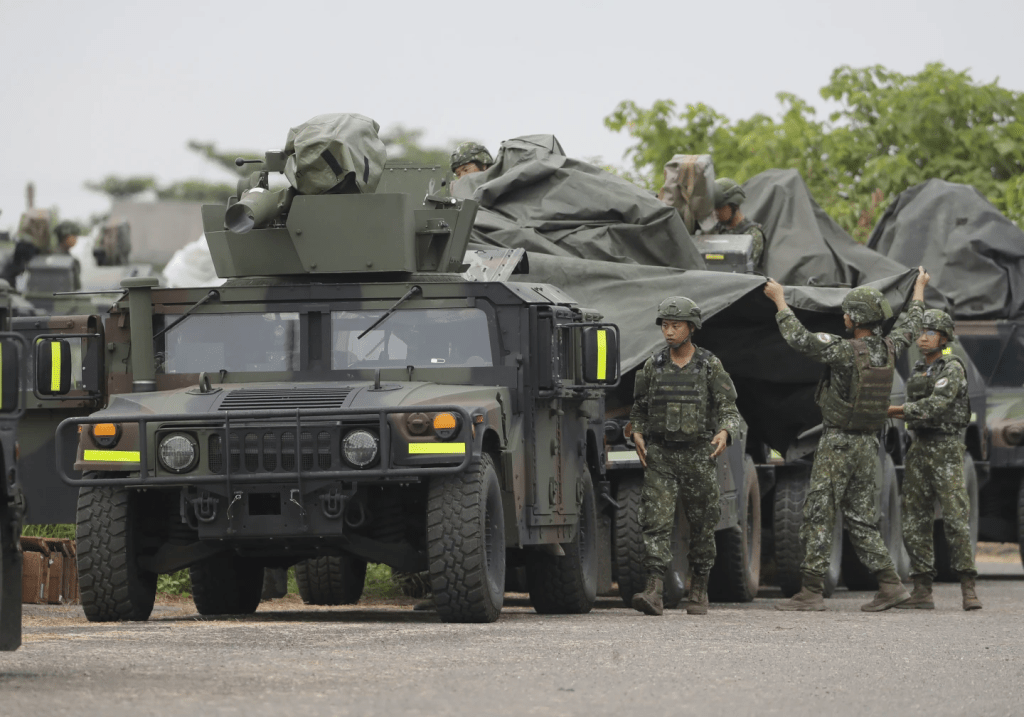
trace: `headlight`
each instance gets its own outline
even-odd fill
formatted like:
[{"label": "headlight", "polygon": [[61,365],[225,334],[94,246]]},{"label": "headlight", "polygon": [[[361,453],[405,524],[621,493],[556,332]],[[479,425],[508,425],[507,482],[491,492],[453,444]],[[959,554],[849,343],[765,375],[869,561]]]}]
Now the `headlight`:
[{"label": "headlight", "polygon": [[433,420],[433,425],[434,431],[438,438],[445,441],[450,439],[457,435],[461,426],[461,419],[460,415],[455,413],[444,412],[436,414]]},{"label": "headlight", "polygon": [[379,443],[377,436],[366,430],[357,429],[350,432],[345,436],[342,442],[342,455],[346,462],[354,468],[366,468],[376,461],[378,455]]},{"label": "headlight", "polygon": [[101,423],[92,425],[90,430],[93,441],[99,448],[108,449],[115,447],[119,441],[121,436],[121,429],[119,425],[111,423]]},{"label": "headlight", "polygon": [[160,464],[166,469],[175,473],[182,473],[193,469],[198,462],[199,454],[197,442],[191,437],[185,434],[175,433],[165,437],[159,442],[158,455]]}]

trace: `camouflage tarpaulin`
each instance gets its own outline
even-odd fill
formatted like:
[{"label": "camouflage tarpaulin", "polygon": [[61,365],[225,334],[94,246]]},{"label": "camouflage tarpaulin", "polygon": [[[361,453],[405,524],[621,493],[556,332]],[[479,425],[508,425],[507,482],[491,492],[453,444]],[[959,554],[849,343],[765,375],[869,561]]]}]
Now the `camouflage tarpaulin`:
[{"label": "camouflage tarpaulin", "polygon": [[773,169],[757,175],[743,185],[748,197],[741,207],[745,215],[764,226],[767,242],[763,261],[764,273],[785,285],[856,286],[904,272],[906,266],[869,249],[852,238],[817,205],[797,170]]},{"label": "camouflage tarpaulin", "polygon": [[452,184],[455,197],[476,199],[480,204],[472,238],[478,243],[562,256],[684,269],[705,267],[677,211],[633,184],[593,165],[566,157],[558,141],[552,135],[531,135],[502,142],[495,164],[486,171],[465,176]]},{"label": "camouflage tarpaulin", "polygon": [[[923,264],[932,274],[934,287],[948,297],[955,317],[966,319],[1014,319],[1024,317],[1024,233],[1005,217],[974,187],[933,179],[902,192],[888,208],[872,235],[868,246],[884,255],[908,265]],[[942,307],[942,303],[935,294],[929,293],[929,304]]]},{"label": "camouflage tarpaulin", "polygon": [[300,194],[315,195],[330,192],[343,184],[362,193],[374,193],[380,179],[387,158],[385,146],[378,136],[379,126],[373,119],[357,114],[338,114],[319,115],[289,130],[284,153],[288,155],[285,172],[291,184]]}]

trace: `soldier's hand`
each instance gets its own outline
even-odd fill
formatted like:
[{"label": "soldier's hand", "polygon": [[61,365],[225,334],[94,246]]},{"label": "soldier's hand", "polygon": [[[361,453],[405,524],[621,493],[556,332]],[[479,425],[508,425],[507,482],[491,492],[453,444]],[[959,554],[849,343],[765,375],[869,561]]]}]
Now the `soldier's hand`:
[{"label": "soldier's hand", "polygon": [[919,273],[915,283],[913,298],[915,300],[924,300],[924,290],[930,279],[930,275],[924,270],[923,266],[919,266]]},{"label": "soldier's hand", "polygon": [[714,452],[710,455],[712,459],[717,458],[726,449],[728,440],[728,434],[726,430],[720,431],[712,438],[711,443],[715,448]]},{"label": "soldier's hand", "polygon": [[887,418],[897,418],[901,419],[905,417],[904,412],[904,406],[890,406],[887,411]]},{"label": "soldier's hand", "polygon": [[786,308],[786,303],[784,297],[784,289],[779,283],[772,279],[769,279],[765,285],[764,292],[767,297],[774,302],[779,310],[782,310]]},{"label": "soldier's hand", "polygon": [[642,464],[645,468],[647,467],[646,458],[646,444],[642,434],[638,433],[632,433],[632,439],[634,442],[636,450]]}]

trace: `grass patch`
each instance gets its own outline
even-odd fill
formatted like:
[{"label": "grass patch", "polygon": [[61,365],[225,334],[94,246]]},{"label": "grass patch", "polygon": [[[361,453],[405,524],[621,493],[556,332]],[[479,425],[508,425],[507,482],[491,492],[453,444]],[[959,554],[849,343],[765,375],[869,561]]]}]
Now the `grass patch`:
[{"label": "grass patch", "polygon": [[22,531],[23,536],[63,539],[75,539],[75,525],[71,524],[34,524],[23,526]]},{"label": "grass patch", "polygon": [[373,598],[382,599],[402,597],[403,593],[392,579],[391,568],[386,565],[369,563],[367,569],[366,578],[363,595],[366,598]]}]

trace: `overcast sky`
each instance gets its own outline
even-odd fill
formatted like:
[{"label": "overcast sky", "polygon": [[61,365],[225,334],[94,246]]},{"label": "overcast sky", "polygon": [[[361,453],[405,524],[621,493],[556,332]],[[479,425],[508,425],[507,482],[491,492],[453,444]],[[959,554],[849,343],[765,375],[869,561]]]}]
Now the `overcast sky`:
[{"label": "overcast sky", "polygon": [[428,143],[442,145],[454,138],[476,138],[495,150],[502,139],[529,133],[555,133],[569,155],[620,164],[629,139],[605,129],[602,120],[623,98],[647,105],[660,98],[706,103],[732,118],[779,111],[775,93],[791,91],[825,111],[819,92],[836,66],[880,64],[904,73],[916,73],[932,60],[1014,90],[1024,90],[1021,32],[1024,4],[1019,0],[858,1],[736,0],[729,2],[648,2],[576,1],[464,2],[252,0],[245,2],[178,0],[164,3],[130,0],[0,0],[0,229],[13,227],[24,206],[24,183],[36,182],[37,206],[58,207],[63,217],[83,219],[108,207],[106,198],[83,189],[83,182],[113,174],[153,174],[163,183],[190,177],[224,180],[230,177],[186,148],[188,139],[213,141],[223,148],[281,148],[289,128],[324,112],[352,111],[371,116],[385,128],[399,123],[425,129]]}]

